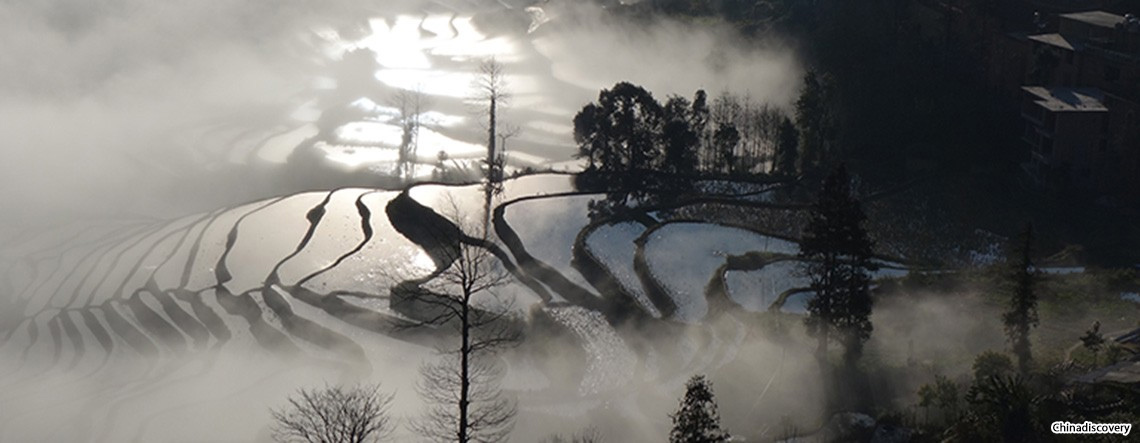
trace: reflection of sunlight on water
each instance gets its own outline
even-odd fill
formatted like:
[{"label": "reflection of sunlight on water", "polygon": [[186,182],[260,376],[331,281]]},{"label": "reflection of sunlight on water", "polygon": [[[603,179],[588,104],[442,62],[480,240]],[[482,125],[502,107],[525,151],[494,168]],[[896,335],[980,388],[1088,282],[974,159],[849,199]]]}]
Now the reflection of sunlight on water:
[{"label": "reflection of sunlight on water", "polygon": [[331,59],[339,59],[348,51],[363,48],[372,49],[377,55],[377,61],[385,68],[423,69],[433,68],[428,55],[447,57],[454,61],[461,61],[492,56],[500,57],[505,62],[516,60],[516,44],[507,37],[488,38],[476,29],[470,17],[454,17],[447,15],[433,15],[423,18],[407,15],[397,16],[392,25],[384,18],[369,19],[369,35],[357,40],[347,40],[333,28],[313,28],[313,34],[327,44],[324,53]]},{"label": "reflection of sunlight on water", "polygon": [[451,21],[458,33],[454,38],[446,39],[440,39],[438,45],[430,48],[431,55],[451,57],[454,61],[462,61],[474,58],[482,58],[494,56],[503,62],[512,62],[518,60],[515,42],[505,37],[487,38],[475,28],[471,17],[458,17]]},{"label": "reflection of sunlight on water", "polygon": [[[473,94],[473,85],[479,76],[478,72],[467,72],[447,71],[435,69],[421,69],[389,68],[382,69],[375,74],[377,80],[391,87],[412,91],[418,90],[426,95],[456,98],[470,98]],[[505,74],[505,81],[512,94],[522,97],[539,92],[539,82],[532,76],[513,74]]]},{"label": "reflection of sunlight on water", "polygon": [[456,116],[445,114],[435,111],[428,111],[421,114],[421,121],[429,125],[448,128],[458,126],[464,122],[467,118],[460,116]]},{"label": "reflection of sunlight on water", "polygon": [[[453,62],[479,59],[494,56],[507,63],[516,51],[515,43],[505,37],[488,38],[476,29],[471,18],[434,15],[425,18],[403,15],[391,20],[377,17],[368,21],[370,34],[356,41],[346,40],[335,30],[314,30],[315,35],[327,42],[326,54],[333,59],[340,59],[346,51],[363,48],[374,51],[380,68],[374,75],[379,82],[391,87],[451,99],[469,98],[478,67],[475,63],[465,63],[459,68],[440,69],[432,59],[443,56]],[[350,122],[334,130],[334,142],[317,144],[329,160],[353,168],[364,166],[373,168],[398,161],[398,148],[402,142],[403,130],[399,122],[400,112],[396,108],[379,104],[366,97],[352,102],[351,106],[373,115],[365,121]],[[451,158],[463,158],[481,156],[486,149],[482,145],[457,140],[431,129],[457,127],[468,121],[467,117],[426,110],[420,115],[421,127],[418,134],[417,161],[434,162],[441,151]],[[537,79],[512,75],[509,80],[512,90],[519,92],[538,91]]]},{"label": "reflection of sunlight on water", "polygon": [[[425,16],[405,15],[369,19],[364,37],[346,37],[334,29],[314,29],[314,33],[323,43],[325,55],[331,60],[339,60],[349,51],[367,49],[375,53],[378,69],[373,75],[378,85],[405,91],[414,91],[428,97],[426,107],[419,116],[420,127],[416,142],[416,162],[423,164],[435,164],[441,151],[453,159],[482,158],[486,150],[482,139],[466,139],[473,133],[477,119],[460,111],[473,96],[474,81],[479,78],[479,62],[490,57],[506,65],[506,84],[511,96],[509,107],[538,114],[541,121],[517,121],[518,126],[527,128],[515,141],[524,150],[537,143],[547,150],[553,147],[574,147],[567,136],[572,128],[559,122],[570,118],[574,112],[551,103],[545,76],[514,71],[525,66],[515,64],[522,61],[521,43],[511,36],[488,36],[477,29],[472,17],[440,14]],[[356,99],[349,106],[366,113],[359,121],[341,124],[318,148],[323,150],[328,160],[352,168],[361,167],[378,171],[390,169],[399,157],[398,149],[404,138],[399,107],[384,97],[373,96]],[[551,160],[532,151],[511,160],[515,166],[541,167]],[[307,109],[296,116],[301,121],[314,122],[322,110]],[[338,87],[332,79],[322,78],[313,88],[323,90]],[[440,133],[445,128],[454,130]]]},{"label": "reflection of sunlight on water", "polygon": [[427,57],[422,51],[422,43],[415,23],[410,21],[408,15],[397,18],[395,26],[389,26],[383,18],[370,19],[369,23],[371,30],[371,34],[355,43],[354,47],[372,49],[376,54],[377,60],[384,68],[400,68],[427,69],[432,67]]},{"label": "reflection of sunlight on water", "polygon": [[443,15],[433,15],[424,18],[421,25],[422,29],[430,33],[435,35],[435,39],[445,40],[455,37],[455,32],[450,25],[451,16]]},{"label": "reflection of sunlight on water", "polygon": [[435,15],[422,20],[422,28],[435,36],[424,38],[421,34],[421,18],[406,15],[397,17],[391,26],[385,18],[376,18],[369,20],[370,35],[356,41],[346,41],[334,30],[318,30],[314,33],[330,44],[325,53],[335,60],[341,58],[345,52],[355,49],[364,48],[374,51],[381,68],[375,76],[387,85],[408,90],[414,90],[421,85],[427,88],[423,93],[451,97],[464,97],[468,95],[475,66],[471,66],[471,72],[459,72],[439,70],[428,56],[446,57],[454,61],[475,60],[494,56],[499,60],[507,63],[518,60],[516,43],[508,37],[488,38],[474,27],[471,17],[451,18],[447,16]]},{"label": "reflection of sunlight on water", "polygon": [[419,248],[415,248],[415,252],[412,256],[410,262],[412,269],[423,271],[427,273],[434,271],[436,267],[434,262],[426,252]]},{"label": "reflection of sunlight on water", "polygon": [[355,144],[390,147],[394,148],[400,145],[402,137],[402,129],[397,126],[376,122],[359,121],[348,123],[339,127],[333,132],[337,141],[347,144]]},{"label": "reflection of sunlight on water", "polygon": [[[352,102],[350,106],[365,112],[369,113],[379,121],[392,122],[400,117],[400,111],[396,107],[379,105],[370,99],[365,97]],[[419,114],[421,124],[426,126],[443,127],[448,128],[458,126],[465,122],[466,118],[462,116],[457,116],[446,114],[436,111],[424,111]]]},{"label": "reflection of sunlight on water", "polygon": [[369,20],[370,34],[355,42],[345,41],[334,31],[320,31],[319,36],[332,44],[330,51],[337,54],[337,58],[346,51],[358,48],[372,49],[376,54],[378,63],[385,69],[403,69],[426,70],[434,67],[428,55],[450,58],[453,62],[496,56],[506,63],[517,60],[516,44],[507,37],[488,38],[476,29],[470,17],[432,16],[422,20],[422,28],[435,36],[424,38],[421,34],[421,18],[405,15],[397,17],[391,26],[383,17]]},{"label": "reflection of sunlight on water", "polygon": [[264,143],[258,152],[258,156],[261,160],[278,164],[285,163],[289,155],[295,147],[301,144],[306,140],[317,135],[320,131],[315,125],[310,123],[271,138]]},{"label": "reflection of sunlight on water", "polygon": [[319,142],[313,146],[324,153],[325,158],[331,161],[342,164],[351,168],[355,168],[364,165],[389,164],[395,163],[398,159],[398,150],[390,148],[367,147],[336,145],[331,145],[324,142]]},{"label": "reflection of sunlight on water", "polygon": [[350,106],[378,117],[382,116],[391,118],[400,116],[399,110],[393,107],[387,106],[382,106],[377,104],[369,98],[363,97],[351,103]]},{"label": "reflection of sunlight on water", "polygon": [[482,145],[460,141],[446,136],[435,131],[425,128],[421,128],[419,134],[419,148],[418,153],[421,161],[428,160],[434,161],[439,152],[444,152],[451,158],[466,158],[483,156],[486,152],[486,147]]},{"label": "reflection of sunlight on water", "polygon": [[[340,126],[333,131],[334,139],[333,143],[319,142],[315,146],[323,151],[328,159],[352,168],[365,165],[386,164],[398,161],[398,149],[402,141],[403,130],[396,122],[386,123],[374,121],[353,121]],[[428,128],[419,128],[418,140],[417,160],[421,162],[431,162],[436,160],[439,152],[445,152],[449,158],[465,158],[478,157],[485,154],[485,149],[482,145],[460,141]]]},{"label": "reflection of sunlight on water", "polygon": [[527,167],[532,167],[536,168],[546,163],[546,159],[538,156],[517,151],[509,151],[504,154],[507,158],[507,164],[513,166],[526,168]]},{"label": "reflection of sunlight on water", "polygon": [[392,87],[411,91],[419,89],[425,95],[458,98],[464,98],[471,95],[471,85],[475,77],[475,73],[445,71],[426,69],[386,68],[377,72],[375,76],[381,82]]}]

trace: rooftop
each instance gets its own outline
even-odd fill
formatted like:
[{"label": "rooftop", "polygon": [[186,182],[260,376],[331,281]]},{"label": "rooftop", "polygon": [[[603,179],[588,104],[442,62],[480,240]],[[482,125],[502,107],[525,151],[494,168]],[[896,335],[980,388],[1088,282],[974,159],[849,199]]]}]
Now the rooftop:
[{"label": "rooftop", "polygon": [[1108,28],[1113,28],[1124,20],[1123,16],[1118,15],[1103,11],[1088,11],[1084,12],[1065,14],[1060,15],[1061,18],[1077,21],[1091,25]]},{"label": "rooftop", "polygon": [[1097,383],[1106,382],[1128,384],[1134,384],[1140,382],[1140,362],[1134,361],[1121,363],[1098,369],[1083,375],[1075,378],[1074,381],[1085,383]]},{"label": "rooftop", "polygon": [[1021,88],[1036,97],[1035,103],[1051,111],[1058,112],[1103,112],[1107,110],[1102,101],[1104,96],[1103,92],[1095,88],[1047,88],[1035,86]]},{"label": "rooftop", "polygon": [[1034,35],[1027,37],[1031,40],[1043,43],[1071,51],[1080,51],[1084,46],[1076,40],[1056,33],[1044,34]]}]

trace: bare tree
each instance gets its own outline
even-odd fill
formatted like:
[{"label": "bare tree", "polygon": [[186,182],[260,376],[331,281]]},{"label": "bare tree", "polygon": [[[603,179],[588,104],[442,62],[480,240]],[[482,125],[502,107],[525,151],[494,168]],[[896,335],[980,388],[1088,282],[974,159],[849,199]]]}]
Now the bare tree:
[{"label": "bare tree", "polygon": [[[783,118],[779,110],[762,103],[747,95],[740,96],[724,91],[713,100],[709,113],[710,120],[701,139],[703,144],[702,160],[705,170],[725,173],[740,172],[749,173],[757,170],[759,165],[771,157],[778,140],[779,126]],[[721,134],[721,138],[717,141],[717,133]]]},{"label": "bare tree", "polygon": [[708,169],[719,173],[731,173],[735,162],[737,146],[740,140],[740,132],[742,128],[744,108],[739,97],[726,91],[724,91],[714,100],[711,108],[710,143],[706,146],[708,163],[712,166]]},{"label": "bare tree", "polygon": [[506,105],[509,98],[503,65],[493,57],[483,61],[479,67],[479,74],[473,82],[474,94],[474,99],[488,119],[487,125],[488,135],[488,148],[486,160],[488,181],[499,181],[502,177],[502,170],[496,167],[498,155],[496,147],[497,116],[499,107]]},{"label": "bare tree", "polygon": [[288,399],[289,406],[281,410],[270,410],[275,423],[271,432],[275,441],[282,442],[361,443],[381,441],[389,437],[395,426],[388,413],[393,395],[380,392],[378,385],[367,385],[350,388],[338,386],[300,390]]},{"label": "bare tree", "polygon": [[423,123],[421,119],[425,108],[428,104],[423,93],[418,88],[414,90],[401,89],[392,96],[392,102],[399,111],[399,120],[402,130],[402,135],[397,164],[396,175],[407,181],[414,177],[418,151],[419,131]]},{"label": "bare tree", "polygon": [[[441,360],[421,365],[421,382],[416,388],[429,405],[426,414],[412,424],[416,432],[434,441],[487,442],[504,440],[512,429],[516,410],[513,402],[502,395],[498,386],[503,372],[494,353],[500,349],[516,344],[522,335],[510,300],[500,296],[497,290],[507,284],[511,277],[490,249],[495,246],[486,239],[486,229],[472,229],[468,227],[449,237],[439,239],[442,247],[438,248],[448,264],[431,279],[402,295],[406,301],[418,305],[421,318],[419,325],[441,328],[453,328],[459,337],[458,347],[440,348]],[[465,220],[452,201],[453,220]],[[470,236],[464,232],[477,232],[478,236]]]},{"label": "bare tree", "polygon": [[443,442],[496,442],[505,441],[512,429],[516,408],[515,403],[498,388],[503,375],[502,367],[486,355],[472,355],[465,368],[461,362],[463,355],[449,354],[438,361],[424,363],[420,369],[422,378],[416,389],[429,406],[422,416],[412,424],[413,431],[432,441]]},{"label": "bare tree", "polygon": [[[507,140],[516,136],[521,132],[521,127],[513,124],[505,124],[502,131],[499,131],[497,135],[498,139],[497,152],[494,161],[494,166],[502,173],[505,169],[506,164]],[[501,180],[502,176],[499,177]]]}]

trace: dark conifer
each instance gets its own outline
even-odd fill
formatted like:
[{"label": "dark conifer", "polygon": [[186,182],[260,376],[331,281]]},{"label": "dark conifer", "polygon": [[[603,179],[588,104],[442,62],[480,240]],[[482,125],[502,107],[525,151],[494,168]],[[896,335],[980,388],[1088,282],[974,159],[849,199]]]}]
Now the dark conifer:
[{"label": "dark conifer", "polygon": [[681,401],[679,410],[671,416],[674,425],[670,434],[670,443],[712,443],[725,442],[729,440],[729,434],[720,426],[718,412],[710,382],[702,375],[695,375],[686,384],[686,393]]},{"label": "dark conifer", "polygon": [[1027,223],[1022,231],[1018,244],[1011,257],[1008,281],[1012,287],[1009,291],[1010,297],[1008,309],[1002,318],[1007,338],[1010,343],[1012,352],[1017,359],[1019,372],[1024,375],[1029,373],[1032,361],[1032,354],[1029,338],[1030,330],[1038,325],[1037,298],[1034,287],[1037,279],[1036,271],[1031,260],[1033,238],[1033,229],[1031,224]]},{"label": "dark conifer", "polygon": [[775,173],[786,175],[795,175],[797,171],[796,167],[798,155],[799,133],[793,122],[788,118],[785,117],[778,128],[777,142],[773,168]]},{"label": "dark conifer", "polygon": [[829,340],[835,333],[845,348],[845,360],[851,365],[860,357],[863,343],[869,338],[872,328],[870,318],[872,303],[870,294],[871,272],[877,268],[872,261],[872,243],[863,225],[866,218],[857,199],[852,194],[849,177],[845,167],[841,166],[828,176],[811,211],[811,218],[801,241],[799,257],[804,262],[815,296],[808,304],[808,316],[805,320],[808,330],[818,341],[817,355],[821,360],[825,359]]}]

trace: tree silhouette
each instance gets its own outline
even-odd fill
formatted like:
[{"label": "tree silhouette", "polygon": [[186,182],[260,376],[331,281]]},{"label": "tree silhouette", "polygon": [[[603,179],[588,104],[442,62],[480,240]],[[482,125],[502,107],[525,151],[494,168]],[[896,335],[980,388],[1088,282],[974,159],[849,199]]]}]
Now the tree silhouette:
[{"label": "tree silhouette", "polygon": [[658,152],[656,141],[662,118],[662,110],[659,104],[647,90],[624,82],[618,84],[608,93],[599,97],[599,102],[610,117],[612,131],[611,148],[619,153],[625,172],[635,174],[650,169]]},{"label": "tree silhouette", "polygon": [[663,109],[647,90],[627,82],[620,82],[610,89],[601,91],[596,104],[588,104],[576,115],[574,132],[580,146],[580,155],[588,156],[591,167],[606,172],[624,172],[628,178],[652,168],[659,152],[657,142],[663,118]]},{"label": "tree silhouette", "polygon": [[704,150],[708,152],[709,165],[708,170],[717,173],[730,173],[736,162],[736,148],[742,138],[742,131],[745,125],[744,106],[740,97],[726,91],[721,93],[713,100],[710,112],[710,124],[708,128],[711,133]]},{"label": "tree silhouette", "polygon": [[427,233],[443,246],[437,249],[445,264],[427,281],[413,280],[394,290],[393,296],[423,316],[413,327],[448,328],[455,330],[458,340],[453,347],[444,346],[439,350],[443,358],[438,361],[424,364],[420,369],[422,380],[416,389],[428,405],[425,414],[412,423],[413,430],[432,441],[449,442],[495,442],[504,440],[512,429],[516,408],[513,402],[502,394],[499,385],[503,372],[494,354],[502,348],[515,345],[521,340],[521,332],[511,299],[499,295],[498,290],[512,279],[491,249],[496,246],[487,238],[486,224],[477,224],[461,213],[456,202],[450,201],[450,219],[461,221],[458,231],[433,230]]},{"label": "tree silhouette", "polygon": [[[588,158],[588,167],[579,178],[579,186],[590,189],[615,191],[615,202],[623,205],[631,193],[657,188],[660,183],[656,179],[663,163],[662,135],[665,118],[664,108],[645,89],[626,82],[620,82],[610,89],[601,91],[596,103],[587,104],[574,118],[574,134],[579,146],[579,157]],[[678,136],[677,145],[684,145],[684,127],[679,127],[670,133]]]},{"label": "tree silhouette", "polygon": [[423,125],[422,119],[425,108],[429,105],[425,95],[419,89],[413,90],[400,89],[391,99],[392,104],[399,112],[399,122],[402,130],[395,175],[408,182],[414,178],[417,161],[417,154],[419,143],[419,132]]},{"label": "tree silhouette", "polygon": [[791,119],[785,117],[779,126],[777,139],[776,150],[774,157],[773,171],[778,174],[789,175],[795,175],[797,172],[796,168],[798,156],[799,133]]},{"label": "tree silhouette", "polygon": [[605,169],[605,165],[610,161],[609,156],[613,154],[608,151],[608,133],[602,129],[603,122],[601,121],[603,117],[601,108],[594,103],[590,103],[582,108],[573,120],[575,142],[580,146],[577,157],[587,159],[586,171],[590,172],[600,169]]},{"label": "tree silhouette", "polygon": [[270,410],[275,423],[272,429],[273,440],[281,442],[338,443],[358,443],[382,441],[394,430],[394,424],[389,417],[389,409],[393,396],[381,393],[376,385],[351,388],[337,386],[318,389],[301,389],[288,399],[289,406],[281,410]]},{"label": "tree silhouette", "polygon": [[962,441],[1041,441],[1040,437],[1047,426],[1041,416],[1043,396],[1037,395],[1021,376],[1006,377],[992,376],[975,383],[967,392],[967,399],[970,409],[965,425],[958,427],[957,437]]},{"label": "tree silhouette", "polygon": [[997,376],[1008,376],[1013,374],[1013,363],[1006,354],[992,351],[985,351],[977,356],[972,366],[975,382],[979,382],[987,378]]},{"label": "tree silhouette", "polygon": [[698,164],[697,169],[700,170],[705,168],[708,161],[708,157],[702,155],[703,151],[702,147],[711,144],[708,136],[711,117],[707,93],[703,90],[698,90],[694,95],[691,107],[691,128],[698,137],[698,151],[696,155]]},{"label": "tree silhouette", "polygon": [[837,333],[845,348],[845,361],[852,365],[861,354],[863,344],[870,336],[872,325],[869,318],[872,308],[870,293],[870,272],[877,269],[872,260],[872,244],[863,225],[866,218],[850,187],[850,180],[845,166],[840,166],[826,178],[817,201],[812,208],[809,222],[800,245],[799,257],[805,264],[805,271],[811,282],[810,288],[817,294],[807,303],[808,316],[805,320],[808,331],[818,339],[817,356],[822,363],[825,359],[831,332]]},{"label": "tree silhouette", "polygon": [[691,177],[700,174],[754,173],[776,147],[780,134],[780,123],[787,119],[777,109],[725,92],[710,103],[704,90],[697,90],[692,100],[673,95],[661,106],[647,90],[623,81],[610,89],[602,90],[596,102],[585,105],[574,117],[574,135],[578,148],[577,157],[587,159],[587,166],[579,182],[585,189],[628,192],[635,190],[662,190],[676,192],[691,189]]},{"label": "tree silhouette", "polygon": [[1003,314],[1002,318],[1006,333],[1012,352],[1017,359],[1018,369],[1021,374],[1028,374],[1032,363],[1032,355],[1029,337],[1030,331],[1038,324],[1037,299],[1035,288],[1037,277],[1031,258],[1034,235],[1032,225],[1027,223],[1023,229],[1014,256],[1011,260],[1007,283],[1012,286],[1008,291],[1010,296],[1008,308]]},{"label": "tree silhouette", "polygon": [[689,101],[681,97],[673,96],[667,102],[664,109],[664,126],[662,132],[664,148],[664,169],[669,172],[681,175],[691,175],[697,172],[696,158],[697,146],[699,142],[698,134],[693,130],[691,109]]},{"label": "tree silhouette", "polygon": [[736,148],[740,140],[740,134],[734,124],[729,123],[719,126],[714,135],[714,141],[715,151],[718,159],[717,164],[721,170],[725,173],[731,174],[737,162],[736,152]]},{"label": "tree silhouette", "polygon": [[836,141],[837,119],[834,110],[835,82],[829,75],[818,75],[813,71],[808,71],[804,77],[804,85],[799,98],[795,104],[796,122],[798,126],[800,139],[799,160],[799,171],[804,172],[826,164],[834,153],[832,144]]},{"label": "tree silhouette", "polygon": [[500,161],[500,150],[497,146],[498,114],[499,108],[505,105],[510,97],[503,65],[492,57],[481,62],[479,68],[480,74],[474,79],[473,86],[475,92],[474,99],[479,105],[483,107],[482,111],[488,119],[487,124],[488,137],[485,163],[488,181],[493,182],[501,181],[503,177],[502,165]]},{"label": "tree silhouette", "polygon": [[677,412],[671,416],[673,423],[673,427],[670,433],[670,443],[712,443],[728,441],[730,436],[720,425],[719,418],[711,384],[703,375],[695,375],[686,384],[686,391]]},{"label": "tree silhouette", "polygon": [[924,409],[926,416],[926,421],[929,421],[929,412],[932,407],[937,409],[941,415],[943,422],[953,422],[957,420],[960,410],[961,397],[959,393],[958,385],[945,376],[940,375],[936,375],[934,383],[922,385],[918,391],[918,395],[920,399],[919,405]]}]

